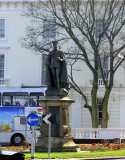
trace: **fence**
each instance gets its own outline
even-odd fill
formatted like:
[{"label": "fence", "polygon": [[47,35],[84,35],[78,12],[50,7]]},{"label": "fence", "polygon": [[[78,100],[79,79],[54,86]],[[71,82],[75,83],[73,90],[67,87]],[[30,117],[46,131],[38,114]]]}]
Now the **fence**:
[{"label": "fence", "polygon": [[71,131],[71,135],[72,135],[74,139],[111,139],[118,138],[125,139],[125,129],[116,129],[112,128],[114,129],[106,128],[93,128],[89,129],[79,128],[72,128]]}]

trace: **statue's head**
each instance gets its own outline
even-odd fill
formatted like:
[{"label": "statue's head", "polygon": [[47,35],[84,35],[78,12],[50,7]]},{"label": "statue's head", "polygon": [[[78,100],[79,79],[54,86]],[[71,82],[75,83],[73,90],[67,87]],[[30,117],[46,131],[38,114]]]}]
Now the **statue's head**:
[{"label": "statue's head", "polygon": [[54,41],[53,44],[54,51],[55,50],[57,50],[57,47],[58,41]]}]

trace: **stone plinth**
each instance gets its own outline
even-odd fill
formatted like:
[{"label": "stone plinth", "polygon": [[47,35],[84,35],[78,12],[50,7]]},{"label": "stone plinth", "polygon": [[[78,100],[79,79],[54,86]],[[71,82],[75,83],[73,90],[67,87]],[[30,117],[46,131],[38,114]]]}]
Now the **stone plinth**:
[{"label": "stone plinth", "polygon": [[[40,103],[43,107],[43,113],[44,115],[48,115],[50,113],[56,117],[56,122],[53,124],[51,124],[51,151],[55,151],[60,152],[65,151],[69,152],[73,151],[77,151],[77,146],[73,141],[73,139],[70,133],[71,131],[71,129],[69,125],[68,109],[71,104],[75,102],[75,101],[70,99],[67,97],[59,98],[61,97],[49,96],[51,97],[46,97],[41,100],[39,100]],[[41,152],[46,152],[48,147],[48,126],[47,124],[43,124],[40,129],[41,134],[38,138],[38,140],[36,144],[36,151]]]},{"label": "stone plinth", "polygon": [[[51,152],[76,152],[78,147],[77,146],[73,141],[72,138],[66,137],[61,138],[63,137],[51,137]],[[38,141],[35,147],[35,151],[38,152],[48,152],[48,137],[40,137],[39,135],[38,140]]]}]

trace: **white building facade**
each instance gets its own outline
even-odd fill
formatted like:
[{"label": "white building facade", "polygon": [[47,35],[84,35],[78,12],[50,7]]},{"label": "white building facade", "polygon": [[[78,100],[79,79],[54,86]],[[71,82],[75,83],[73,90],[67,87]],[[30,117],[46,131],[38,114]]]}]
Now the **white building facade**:
[{"label": "white building facade", "polygon": [[[43,86],[42,79],[42,67],[44,62],[42,60],[42,55],[21,47],[20,42],[20,38],[25,35],[25,29],[30,22],[30,18],[29,20],[23,16],[22,17],[22,13],[24,6],[24,0],[1,0],[0,3],[0,88],[20,88],[23,86]],[[111,93],[108,108],[109,115],[108,128],[125,128],[125,71],[125,67],[120,67],[116,73],[114,79],[114,86]],[[92,126],[91,121],[91,117],[88,109],[84,108],[84,101],[81,96],[72,89],[70,91],[70,97],[76,101],[69,109],[69,120],[71,128],[91,128]],[[91,72],[89,72],[88,68],[81,63],[78,67],[77,65],[75,69],[79,70],[76,74],[76,80],[79,85],[86,94],[88,99],[90,99],[91,91],[91,83],[92,79]],[[99,118],[101,118],[101,104],[104,92],[104,87],[100,79],[100,88],[98,94]]]},{"label": "white building facade", "polygon": [[41,55],[35,54],[32,51],[22,48],[19,42],[19,40],[24,34],[25,30],[24,30],[28,24],[29,23],[27,19],[21,15],[24,6],[23,2],[19,1],[1,1],[0,4],[0,33],[0,46],[1,64],[1,68],[0,83],[1,87],[20,87],[23,85],[33,86],[37,86],[41,84]]}]

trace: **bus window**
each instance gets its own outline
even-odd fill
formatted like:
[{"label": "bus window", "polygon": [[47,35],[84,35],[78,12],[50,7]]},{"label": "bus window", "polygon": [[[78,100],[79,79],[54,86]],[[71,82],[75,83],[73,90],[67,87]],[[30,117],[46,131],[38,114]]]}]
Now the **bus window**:
[{"label": "bus window", "polygon": [[45,95],[41,92],[31,92],[30,95],[30,105],[31,107],[36,106],[42,106],[39,104],[40,103],[36,101],[40,99]]},{"label": "bus window", "polygon": [[28,93],[22,92],[4,92],[3,95],[3,106],[27,106],[28,104]]}]

